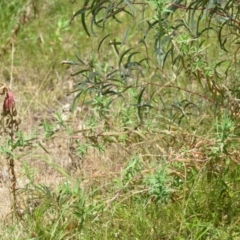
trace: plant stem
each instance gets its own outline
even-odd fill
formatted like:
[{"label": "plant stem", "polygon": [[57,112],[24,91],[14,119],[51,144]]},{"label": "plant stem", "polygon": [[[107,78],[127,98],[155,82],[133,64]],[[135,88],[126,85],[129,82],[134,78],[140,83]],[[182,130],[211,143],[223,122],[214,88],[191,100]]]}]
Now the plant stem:
[{"label": "plant stem", "polygon": [[12,209],[16,215],[17,205],[16,189],[16,180],[15,169],[14,160],[11,156],[9,163],[10,171],[12,176],[11,181],[11,187],[13,199]]},{"label": "plant stem", "polygon": [[[16,215],[17,211],[17,204],[16,187],[16,180],[15,167],[13,154],[11,154],[10,157],[9,165],[11,176],[12,174],[11,181],[11,187],[13,200],[12,205],[12,209],[15,215]],[[13,150],[13,144],[14,140],[13,138],[14,134],[13,123],[13,117],[11,114],[11,130],[10,134],[11,140],[11,153]]]}]

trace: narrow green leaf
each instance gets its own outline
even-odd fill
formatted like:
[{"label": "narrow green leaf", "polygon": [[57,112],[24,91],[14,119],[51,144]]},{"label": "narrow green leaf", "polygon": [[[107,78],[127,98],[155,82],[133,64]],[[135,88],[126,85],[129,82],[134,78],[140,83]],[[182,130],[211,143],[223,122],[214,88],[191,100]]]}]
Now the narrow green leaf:
[{"label": "narrow green leaf", "polygon": [[135,55],[141,53],[137,51],[132,53],[128,56],[127,62],[131,62],[131,58]]},{"label": "narrow green leaf", "polygon": [[129,0],[124,0],[124,1],[128,6],[131,10],[134,15],[136,16],[136,13],[134,8]]},{"label": "narrow green leaf", "polygon": [[114,2],[110,2],[110,3],[106,9],[105,12],[103,19],[102,18],[103,24],[104,24],[109,15],[110,12],[113,11],[114,7]]},{"label": "narrow green leaf", "polygon": [[74,14],[71,19],[70,22],[71,23],[76,16],[81,15],[90,9],[91,8],[85,8],[81,9]]},{"label": "narrow green leaf", "polygon": [[224,27],[227,23],[227,21],[225,21],[221,26],[218,32],[218,38],[220,45],[220,46],[224,51],[228,52],[226,48],[225,49],[225,44],[227,40],[227,36],[223,41],[222,36],[222,32],[224,28]]},{"label": "narrow green leaf", "polygon": [[76,58],[80,61],[79,62],[83,63],[82,64],[86,66],[86,65],[82,59],[81,61],[81,59],[77,54],[76,52],[75,54]]},{"label": "narrow green leaf", "polygon": [[72,104],[71,109],[71,111],[74,111],[75,110],[78,103],[78,101],[83,92],[84,91],[80,91],[75,97]]},{"label": "narrow green leaf", "polygon": [[83,5],[83,8],[76,12],[71,19],[70,22],[71,23],[74,18],[79,15],[81,15],[92,8],[88,7],[89,0],[86,0]]},{"label": "narrow green leaf", "polygon": [[129,30],[130,27],[128,26],[124,34],[121,42],[121,46],[120,46],[121,48],[123,44],[124,45],[128,34]]},{"label": "narrow green leaf", "polygon": [[95,17],[93,16],[91,20],[91,26],[90,24],[91,28],[91,31],[93,36],[96,37],[98,36],[96,34],[93,27],[95,23],[96,26]]},{"label": "narrow green leaf", "polygon": [[136,17],[134,15],[125,9],[121,10],[126,13],[132,17],[132,18]]},{"label": "narrow green leaf", "polygon": [[87,69],[83,69],[85,70],[81,70],[75,73],[71,74],[71,76],[75,76],[81,74],[83,74],[85,72],[89,72],[89,70]]},{"label": "narrow green leaf", "polygon": [[121,69],[122,61],[125,55],[133,49],[134,48],[130,48],[124,52],[121,56],[119,60],[119,64],[118,62],[119,69]]},{"label": "narrow green leaf", "polygon": [[148,48],[146,43],[144,39],[139,39],[141,40],[137,43],[139,44],[143,44],[145,47],[146,53],[148,56]]},{"label": "narrow green leaf", "polygon": [[83,27],[88,36],[90,37],[90,34],[87,28],[85,21],[85,14],[84,12],[81,16],[81,19]]},{"label": "narrow green leaf", "polygon": [[102,44],[106,39],[107,38],[113,34],[109,34],[105,36],[99,43],[98,48],[98,52],[99,52]]}]

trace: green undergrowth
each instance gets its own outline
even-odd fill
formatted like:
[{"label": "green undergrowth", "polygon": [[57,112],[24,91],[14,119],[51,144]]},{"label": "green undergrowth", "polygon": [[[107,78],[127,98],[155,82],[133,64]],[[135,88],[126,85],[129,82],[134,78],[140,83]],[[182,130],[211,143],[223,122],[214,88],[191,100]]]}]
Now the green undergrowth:
[{"label": "green undergrowth", "polygon": [[[217,120],[208,136],[204,138],[195,135],[195,147],[189,147],[189,133],[172,131],[166,132],[152,132],[143,127],[130,134],[126,139],[118,133],[113,134],[105,131],[105,135],[98,136],[96,141],[93,136],[85,136],[85,141],[77,142],[77,154],[82,156],[82,161],[89,161],[88,154],[91,154],[91,149],[98,149],[102,167],[97,165],[100,171],[87,176],[81,171],[86,171],[86,167],[82,164],[77,174],[67,175],[65,180],[54,188],[44,184],[38,184],[34,178],[34,173],[25,167],[29,182],[25,187],[17,190],[20,206],[18,221],[14,223],[14,229],[10,235],[8,228],[13,229],[8,219],[5,223],[8,227],[0,234],[3,238],[9,235],[16,239],[130,239],[238,239],[239,235],[238,223],[239,219],[239,171],[238,156],[235,151],[238,138],[233,139],[234,134],[233,121],[226,116]],[[109,150],[121,148],[128,152],[111,155],[113,159],[109,159]],[[173,147],[162,148],[169,135],[171,135]],[[106,170],[103,166],[106,159],[113,162],[113,168]],[[58,172],[58,166],[51,166]],[[115,137],[122,141],[114,141]],[[182,138],[181,141],[175,138]],[[53,136],[48,136],[49,140]],[[95,159],[94,155],[90,156]]]}]

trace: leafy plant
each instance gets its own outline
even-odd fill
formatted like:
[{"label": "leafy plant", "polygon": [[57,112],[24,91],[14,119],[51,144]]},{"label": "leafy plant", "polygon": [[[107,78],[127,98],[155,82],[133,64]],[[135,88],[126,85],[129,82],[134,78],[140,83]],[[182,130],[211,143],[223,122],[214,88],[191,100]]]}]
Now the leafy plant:
[{"label": "leafy plant", "polygon": [[171,187],[172,181],[173,181],[171,176],[169,175],[169,171],[165,165],[157,167],[160,168],[155,170],[157,171],[147,177],[146,175],[145,181],[146,185],[150,188],[149,190],[149,194],[152,199],[158,203],[165,203],[169,201],[171,194],[172,192],[173,194],[173,190]]}]

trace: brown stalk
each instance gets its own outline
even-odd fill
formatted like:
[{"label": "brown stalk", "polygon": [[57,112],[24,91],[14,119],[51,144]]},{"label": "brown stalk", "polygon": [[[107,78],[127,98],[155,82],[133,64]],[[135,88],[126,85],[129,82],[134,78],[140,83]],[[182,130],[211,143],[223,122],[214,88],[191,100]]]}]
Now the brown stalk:
[{"label": "brown stalk", "polygon": [[7,133],[10,137],[11,149],[10,153],[7,153],[7,158],[9,166],[9,170],[11,177],[11,186],[12,200],[13,198],[12,205],[12,209],[16,216],[17,214],[17,204],[16,185],[17,181],[15,169],[15,164],[13,155],[14,147],[14,135],[17,130],[18,132],[18,126],[20,123],[16,118],[17,112],[15,106],[14,96],[11,90],[2,84],[0,84],[0,95],[5,95],[3,105],[1,123],[3,130],[3,132]]}]

